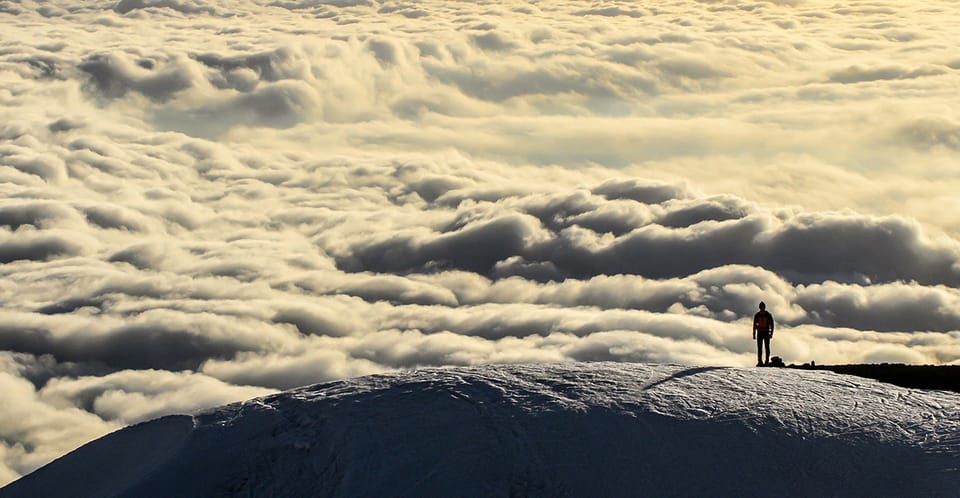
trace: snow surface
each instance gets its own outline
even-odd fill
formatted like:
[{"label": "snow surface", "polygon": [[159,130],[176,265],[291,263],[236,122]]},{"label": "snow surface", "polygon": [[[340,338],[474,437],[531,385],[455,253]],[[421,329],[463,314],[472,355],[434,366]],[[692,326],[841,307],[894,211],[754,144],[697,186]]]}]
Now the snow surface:
[{"label": "snow surface", "polygon": [[214,409],[194,416],[170,416],[120,430],[79,449],[0,490],[4,498],[47,496],[548,496],[772,496],[958,496],[960,486],[960,395],[946,392],[914,390],[829,372],[612,363],[568,363],[433,369],[358,378],[311,386]]}]

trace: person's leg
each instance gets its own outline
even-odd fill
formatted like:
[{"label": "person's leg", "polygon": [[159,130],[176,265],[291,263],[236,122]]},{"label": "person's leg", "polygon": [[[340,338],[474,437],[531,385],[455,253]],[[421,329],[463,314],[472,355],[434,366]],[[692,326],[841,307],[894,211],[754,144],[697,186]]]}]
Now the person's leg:
[{"label": "person's leg", "polygon": [[769,363],[770,359],[770,339],[769,335],[768,335],[764,337],[764,338],[765,354],[766,359],[765,363]]},{"label": "person's leg", "polygon": [[757,356],[758,362],[757,360],[758,365],[762,364],[763,337],[759,334],[757,336]]}]

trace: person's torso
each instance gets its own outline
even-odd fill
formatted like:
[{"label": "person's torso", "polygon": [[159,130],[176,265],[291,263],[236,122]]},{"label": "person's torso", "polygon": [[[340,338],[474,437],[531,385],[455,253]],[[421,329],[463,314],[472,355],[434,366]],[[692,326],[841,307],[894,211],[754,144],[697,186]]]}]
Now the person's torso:
[{"label": "person's torso", "polygon": [[770,313],[764,310],[757,313],[755,316],[754,324],[757,330],[768,331],[772,329],[772,322],[773,324],[772,316]]}]

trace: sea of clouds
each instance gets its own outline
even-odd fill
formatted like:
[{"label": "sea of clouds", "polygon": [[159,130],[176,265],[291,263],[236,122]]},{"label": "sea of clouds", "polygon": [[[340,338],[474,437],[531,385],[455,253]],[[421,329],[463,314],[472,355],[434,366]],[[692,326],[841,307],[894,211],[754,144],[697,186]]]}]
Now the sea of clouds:
[{"label": "sea of clouds", "polygon": [[518,2],[318,0],[1,0],[0,5],[0,427],[0,486],[103,433],[159,415],[189,411],[311,383],[396,369],[501,362],[617,360],[744,366],[752,363],[751,317],[762,298],[778,320],[773,352],[790,361],[960,363],[960,125],[955,112],[960,106],[960,13],[952,1],[781,1]]}]

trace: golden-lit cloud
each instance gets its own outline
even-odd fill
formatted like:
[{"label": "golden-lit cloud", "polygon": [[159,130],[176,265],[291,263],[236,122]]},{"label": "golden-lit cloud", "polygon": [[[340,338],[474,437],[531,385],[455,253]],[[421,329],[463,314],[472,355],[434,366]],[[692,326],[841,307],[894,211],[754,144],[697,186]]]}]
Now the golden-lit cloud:
[{"label": "golden-lit cloud", "polygon": [[25,1],[0,3],[0,351],[0,381],[11,394],[0,410],[0,485],[107,431],[157,415],[198,409],[312,382],[420,366],[602,360],[734,365],[753,363],[748,321],[762,298],[778,319],[774,350],[787,361],[960,363],[960,168],[960,123],[954,114],[960,80],[958,13],[950,2],[717,1],[492,3],[347,0],[213,0]]}]

